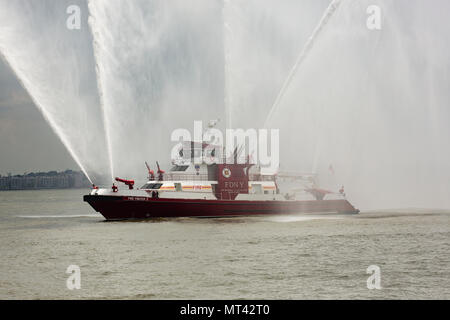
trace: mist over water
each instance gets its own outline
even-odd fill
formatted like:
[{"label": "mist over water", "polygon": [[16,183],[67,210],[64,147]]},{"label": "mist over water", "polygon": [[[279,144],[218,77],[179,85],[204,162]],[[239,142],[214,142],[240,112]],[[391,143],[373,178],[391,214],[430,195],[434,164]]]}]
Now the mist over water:
[{"label": "mist over water", "polygon": [[95,73],[93,60],[91,40],[88,34],[69,30],[66,26],[66,10],[69,5],[76,3],[83,5],[78,1],[13,1],[1,0],[0,5],[0,53],[13,70],[24,87],[49,124],[61,140],[74,159],[87,176],[97,181],[108,171],[107,152],[105,146],[105,137],[99,108],[95,82],[90,81]]},{"label": "mist over water", "polygon": [[[422,1],[343,1],[319,40],[297,72],[271,121],[271,126],[282,128],[282,156],[287,166],[318,171],[323,183],[335,188],[343,184],[350,199],[361,209],[404,207],[450,207],[450,152],[448,146],[450,131],[448,124],[450,117],[448,84],[450,69],[448,55],[450,35],[447,17],[441,12],[448,12],[449,4],[443,1],[426,2]],[[382,8],[382,30],[372,31],[366,27],[366,8],[374,3]]]},{"label": "mist over water", "polygon": [[[361,209],[413,207],[450,208],[449,92],[450,74],[448,13],[450,5],[446,0],[423,1],[340,0],[330,15],[326,15],[331,2],[327,0],[282,1],[260,0],[194,1],[132,0],[95,0],[78,2],[83,10],[84,32],[72,32],[65,28],[67,1],[6,1],[2,0],[0,14],[0,50],[36,104],[82,169],[89,175],[118,176],[140,180],[145,178],[144,160],[153,166],[156,159],[166,168],[174,142],[169,141],[172,130],[181,127],[192,130],[193,121],[221,118],[221,127],[245,128],[280,128],[281,170],[318,173],[320,185],[335,191],[343,184],[350,201]],[[381,30],[369,30],[366,25],[370,4],[381,7]],[[327,24],[319,24],[325,15]]]}]

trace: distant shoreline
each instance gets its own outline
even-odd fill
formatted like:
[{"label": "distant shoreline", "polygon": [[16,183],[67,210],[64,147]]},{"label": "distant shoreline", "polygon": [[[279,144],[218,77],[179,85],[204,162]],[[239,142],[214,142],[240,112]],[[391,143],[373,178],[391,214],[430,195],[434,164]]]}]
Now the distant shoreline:
[{"label": "distant shoreline", "polygon": [[16,175],[0,176],[0,191],[15,191],[38,190],[72,189],[90,188],[90,182],[81,171],[66,170],[61,172],[54,171],[44,172],[34,172],[21,175]]}]

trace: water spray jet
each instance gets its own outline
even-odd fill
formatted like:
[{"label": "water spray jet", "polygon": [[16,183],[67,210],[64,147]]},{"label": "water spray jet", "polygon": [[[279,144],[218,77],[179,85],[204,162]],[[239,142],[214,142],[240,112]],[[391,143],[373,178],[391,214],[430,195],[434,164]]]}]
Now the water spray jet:
[{"label": "water spray jet", "polygon": [[338,9],[341,3],[341,0],[332,0],[330,4],[325,11],[321,19],[306,43],[299,55],[294,65],[290,71],[273,104],[265,120],[264,127],[267,128],[274,114],[277,110],[280,103],[294,76],[299,68],[314,46],[314,45],[324,28]]}]

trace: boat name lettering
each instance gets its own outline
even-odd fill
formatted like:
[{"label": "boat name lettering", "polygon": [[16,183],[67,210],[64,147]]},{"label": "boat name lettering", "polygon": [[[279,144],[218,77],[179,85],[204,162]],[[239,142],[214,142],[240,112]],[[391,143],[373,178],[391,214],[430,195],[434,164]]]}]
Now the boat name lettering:
[{"label": "boat name lettering", "polygon": [[127,200],[140,201],[145,201],[148,199],[145,197],[127,197]]}]

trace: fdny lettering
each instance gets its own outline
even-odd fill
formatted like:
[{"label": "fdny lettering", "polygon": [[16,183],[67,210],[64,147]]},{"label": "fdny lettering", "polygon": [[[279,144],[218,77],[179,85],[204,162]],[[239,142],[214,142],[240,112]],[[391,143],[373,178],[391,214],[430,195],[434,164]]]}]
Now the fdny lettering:
[{"label": "fdny lettering", "polygon": [[224,187],[228,189],[241,189],[245,187],[246,182],[240,181],[238,182],[224,182]]}]

